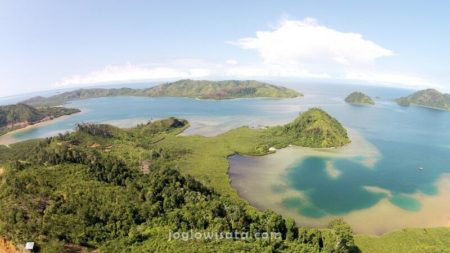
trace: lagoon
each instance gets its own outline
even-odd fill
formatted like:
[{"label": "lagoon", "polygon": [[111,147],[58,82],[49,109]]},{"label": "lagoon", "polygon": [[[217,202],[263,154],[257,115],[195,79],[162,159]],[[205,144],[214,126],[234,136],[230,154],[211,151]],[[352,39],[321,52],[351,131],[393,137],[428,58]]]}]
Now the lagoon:
[{"label": "lagoon", "polygon": [[313,149],[290,147],[264,157],[244,157],[236,155],[230,158],[230,175],[233,186],[241,196],[259,209],[269,208],[288,216],[295,218],[298,223],[303,225],[323,227],[334,217],[343,217],[352,227],[358,233],[379,235],[394,230],[406,227],[425,227],[450,226],[450,130],[450,112],[414,107],[403,107],[387,102],[379,102],[374,106],[358,106],[339,104],[324,109],[329,112],[350,129],[351,144],[343,148],[331,149]]}]

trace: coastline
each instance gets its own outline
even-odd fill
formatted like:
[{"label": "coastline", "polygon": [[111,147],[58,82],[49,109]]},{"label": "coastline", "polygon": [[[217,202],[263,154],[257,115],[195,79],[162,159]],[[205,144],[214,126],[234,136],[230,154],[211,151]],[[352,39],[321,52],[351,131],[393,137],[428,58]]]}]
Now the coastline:
[{"label": "coastline", "polygon": [[0,137],[0,145],[3,145],[8,146],[17,142],[19,142],[19,140],[15,139],[14,136],[15,134],[26,131],[36,128],[52,124],[58,121],[66,119],[71,117],[74,115],[82,113],[84,111],[81,111],[81,112],[69,115],[65,115],[60,117],[49,120],[44,121],[31,125],[29,125],[23,128],[17,129],[13,131],[7,133],[1,136]]},{"label": "coastline", "polygon": [[431,106],[421,105],[423,104],[410,103],[409,107],[410,106],[419,107],[429,109],[438,110],[436,111],[450,112],[450,108],[435,107]]},{"label": "coastline", "polygon": [[[337,158],[351,158],[357,156],[362,159],[357,160],[360,164],[364,165],[362,169],[372,170],[377,161],[382,157],[377,148],[354,130],[348,130],[352,143],[342,147],[329,149],[316,149],[297,147],[289,147],[278,150],[274,153],[259,157],[233,156],[229,158],[230,165],[228,173],[231,185],[236,191],[239,196],[251,205],[259,210],[270,209],[291,218],[295,219],[297,223],[303,226],[318,227],[325,227],[332,218],[342,217],[349,223],[356,234],[365,235],[381,235],[406,228],[415,228],[450,227],[450,173],[444,173],[435,183],[438,193],[434,195],[428,195],[419,191],[411,194],[403,194],[402,196],[417,199],[421,206],[420,210],[411,211],[400,208],[391,202],[393,192],[376,186],[366,185],[361,186],[368,191],[378,192],[387,196],[369,208],[354,210],[340,216],[332,215],[321,217],[310,217],[300,214],[297,209],[289,207],[289,203],[282,201],[288,199],[296,199],[301,202],[309,202],[308,197],[305,193],[291,188],[283,178],[289,170],[293,164],[297,163],[306,157],[313,156]],[[340,177],[341,171],[327,163],[325,171],[331,179]],[[382,219],[386,222],[378,222]]]}]

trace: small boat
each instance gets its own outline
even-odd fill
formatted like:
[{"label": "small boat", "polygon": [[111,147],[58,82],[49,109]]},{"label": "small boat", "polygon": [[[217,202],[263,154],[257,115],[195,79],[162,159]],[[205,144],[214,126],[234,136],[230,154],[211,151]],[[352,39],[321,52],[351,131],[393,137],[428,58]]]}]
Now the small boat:
[{"label": "small boat", "polygon": [[423,167],[419,167],[418,170],[421,171],[425,169]]}]

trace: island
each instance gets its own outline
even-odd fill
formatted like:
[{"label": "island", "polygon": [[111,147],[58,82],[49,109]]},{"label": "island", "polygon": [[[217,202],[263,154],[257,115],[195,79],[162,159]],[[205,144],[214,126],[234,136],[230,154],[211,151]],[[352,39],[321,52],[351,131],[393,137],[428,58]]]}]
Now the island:
[{"label": "island", "polygon": [[[268,248],[296,252],[349,252],[356,248],[351,228],[341,219],[334,220],[325,231],[297,226],[295,221],[269,210],[259,211],[240,198],[229,183],[227,158],[236,153],[248,155],[265,155],[270,153],[269,147],[275,146],[281,148],[290,144],[317,147],[341,146],[349,142],[345,129],[333,118],[321,109],[315,108],[302,113],[288,125],[266,128],[240,127],[214,137],[178,135],[189,126],[189,122],[183,119],[171,118],[153,121],[126,130],[109,125],[85,123],[78,125],[75,131],[44,139],[31,140],[14,144],[7,148],[0,145],[0,166],[3,172],[0,176],[0,200],[0,239],[18,245],[31,240],[44,252],[150,252],[156,247],[163,252],[211,252],[212,246],[216,253],[231,250],[239,252],[263,252]],[[270,240],[251,239],[247,240],[179,240],[179,232],[192,231],[199,232],[215,232],[229,235],[235,232],[248,232],[252,237],[256,233],[270,235]],[[337,135],[328,140],[329,135]]]},{"label": "island", "polygon": [[424,89],[426,90],[421,90],[414,93],[408,96],[396,99],[396,101],[399,105],[406,106],[412,105],[431,108],[434,109],[446,110],[450,110],[450,94],[444,94],[435,89]]},{"label": "island", "polygon": [[121,88],[117,89],[105,89],[101,88],[89,89],[80,89],[66,92],[48,97],[37,96],[21,102],[33,106],[53,106],[62,105],[69,101],[91,98],[119,96],[135,96],[158,97],[185,97],[203,99],[213,99],[217,100],[239,98],[293,98],[303,96],[301,93],[291,89],[253,80],[230,80],[218,81],[196,80],[187,79],[163,84],[148,88],[142,89]]},{"label": "island", "polygon": [[35,108],[26,104],[21,103],[13,105],[0,106],[0,136],[8,132],[15,130],[46,121],[47,121],[66,115],[70,115],[81,111],[77,109],[58,107],[49,107]]},{"label": "island", "polygon": [[354,92],[350,94],[345,98],[345,100],[346,102],[351,104],[366,105],[374,105],[375,103],[372,98],[365,94],[361,92]]},{"label": "island", "polygon": [[344,146],[350,142],[346,129],[334,118],[320,108],[312,108],[301,114],[291,122],[283,126],[279,126],[273,127],[268,130],[268,139],[272,140],[269,144],[277,148],[282,148],[291,145],[316,148],[327,148]]}]

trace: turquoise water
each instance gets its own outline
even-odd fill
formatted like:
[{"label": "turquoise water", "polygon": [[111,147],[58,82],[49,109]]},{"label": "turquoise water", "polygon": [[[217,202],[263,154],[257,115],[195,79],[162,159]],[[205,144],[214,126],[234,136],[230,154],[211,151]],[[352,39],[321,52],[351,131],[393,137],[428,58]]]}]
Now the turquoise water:
[{"label": "turquoise water", "polygon": [[[399,108],[395,105],[383,105],[375,107],[363,107],[351,106],[344,111],[338,108],[329,108],[331,112],[347,126],[358,130],[381,152],[381,156],[373,168],[367,168],[358,157],[350,159],[323,157],[309,157],[293,165],[285,176],[289,186],[306,194],[309,201],[305,203],[292,204],[292,200],[285,203],[284,207],[297,209],[300,214],[310,217],[321,217],[329,215],[342,215],[355,210],[365,209],[373,206],[383,199],[388,198],[391,203],[405,210],[413,212],[421,209],[421,203],[411,195],[420,192],[427,195],[433,195],[437,193],[436,182],[443,173],[450,172],[450,150],[447,145],[450,141],[450,113],[422,108]],[[326,162],[331,162],[341,173],[338,178],[331,177],[326,170]],[[391,193],[370,191],[363,186],[376,186]]]},{"label": "turquoise water", "polygon": [[[71,102],[66,106],[80,108],[83,112],[45,126],[15,133],[13,137],[20,140],[54,135],[61,132],[73,130],[76,124],[82,122],[112,123],[121,126],[130,127],[140,122],[172,116],[188,119],[193,127],[187,130],[187,134],[198,134],[213,135],[241,125],[261,126],[286,123],[294,118],[300,112],[312,107],[321,107],[335,117],[347,127],[358,131],[379,150],[381,155],[373,168],[365,168],[360,157],[340,158],[311,156],[292,165],[283,176],[289,189],[301,192],[306,196],[307,201],[293,198],[284,198],[281,205],[306,217],[318,218],[333,215],[342,215],[352,211],[370,208],[384,199],[408,212],[417,212],[423,207],[420,201],[412,195],[419,192],[431,196],[439,193],[436,184],[439,177],[450,171],[450,112],[414,107],[401,107],[388,100],[409,93],[410,91],[371,87],[357,88],[374,97],[379,97],[375,106],[355,106],[344,103],[342,98],[356,88],[352,86],[335,86],[317,85],[298,88],[307,95],[298,99],[243,99],[219,101],[175,98],[118,97],[91,99]],[[331,163],[341,172],[339,177],[331,177],[326,170],[326,163]],[[379,192],[369,191],[365,186],[373,186],[386,190]],[[272,186],[272,190],[275,194],[287,189]]]},{"label": "turquoise water", "polygon": [[241,99],[220,101],[208,100],[200,100],[185,98],[158,98],[136,97],[110,97],[73,101],[69,103],[65,107],[80,108],[82,112],[71,116],[63,120],[57,120],[51,124],[14,133],[13,137],[18,140],[23,140],[51,136],[61,132],[73,130],[77,123],[84,122],[107,123],[124,127],[132,127],[139,123],[173,116],[189,120],[194,127],[186,132],[194,134],[215,134],[244,125],[256,126],[278,122],[286,122],[297,115],[299,111],[306,109],[308,105],[302,105],[303,101],[299,99],[276,100],[264,99]]}]

